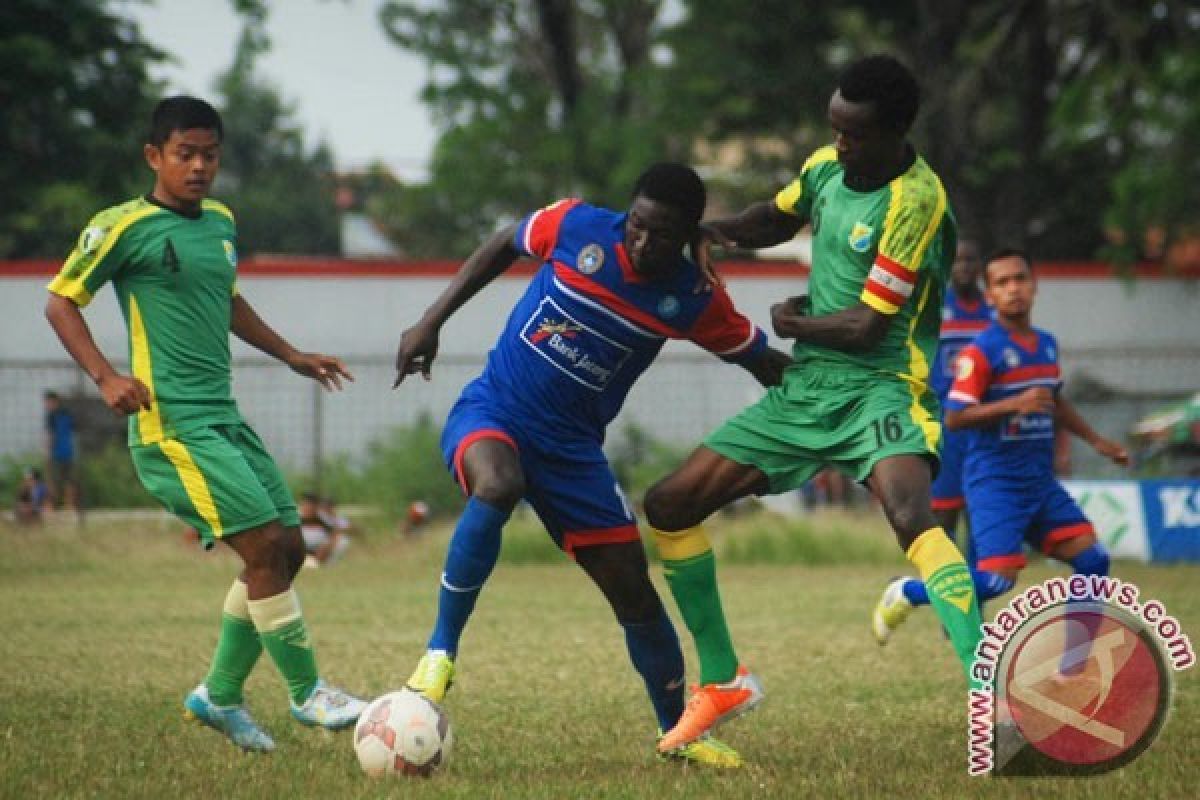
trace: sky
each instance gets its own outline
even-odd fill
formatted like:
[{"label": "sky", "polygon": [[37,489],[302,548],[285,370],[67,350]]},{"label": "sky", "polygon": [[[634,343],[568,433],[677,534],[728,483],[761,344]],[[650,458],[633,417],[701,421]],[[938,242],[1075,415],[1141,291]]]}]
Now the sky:
[{"label": "sky", "polygon": [[[312,143],[323,139],[331,145],[339,170],[356,169],[378,159],[404,180],[423,179],[435,138],[432,123],[418,96],[427,72],[422,61],[388,41],[378,21],[379,0],[288,0],[271,2],[268,30],[272,48],[257,63],[260,76],[276,87],[293,106]],[[228,0],[119,0],[112,9],[137,21],[146,39],[174,56],[176,61],[153,69],[152,76],[167,81],[169,90],[211,98],[216,76],[231,64],[241,25]]]}]

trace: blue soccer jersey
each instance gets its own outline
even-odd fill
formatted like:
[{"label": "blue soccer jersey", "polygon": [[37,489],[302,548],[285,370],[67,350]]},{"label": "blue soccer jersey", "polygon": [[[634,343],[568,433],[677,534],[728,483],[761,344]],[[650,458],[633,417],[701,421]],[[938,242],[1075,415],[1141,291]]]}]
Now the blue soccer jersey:
[{"label": "blue soccer jersey", "polygon": [[979,297],[972,301],[961,297],[951,289],[947,291],[944,301],[938,347],[929,383],[943,405],[955,378],[955,362],[959,353],[992,323],[994,316],[993,309]]},{"label": "blue soccer jersey", "polygon": [[[953,382],[955,365],[958,354],[980,333],[990,325],[994,315],[992,309],[980,297],[969,301],[949,289],[944,302],[938,348],[930,375],[929,383],[944,410],[948,393]],[[936,511],[961,509],[964,505],[962,482],[962,464],[968,442],[966,432],[943,429],[940,468],[931,486],[932,508]]]},{"label": "blue soccer jersey", "polygon": [[728,361],[747,365],[768,347],[765,334],[737,311],[724,289],[697,290],[703,283],[699,268],[684,258],[676,275],[665,282],[651,281],[635,273],[624,247],[625,215],[566,199],[524,218],[514,238],[517,249],[543,262],[511,314],[480,376],[466,387],[448,417],[441,439],[444,459],[465,492],[468,488],[463,460],[468,447],[484,438],[503,441],[517,452],[526,481],[526,498],[558,545],[570,554],[580,547],[639,541],[635,517],[601,449],[605,428],[618,413],[632,385],[657,356],[667,339],[688,339]]},{"label": "blue soccer jersey", "polygon": [[725,290],[696,291],[703,279],[697,266],[683,258],[679,272],[667,282],[650,281],[635,273],[623,244],[626,215],[565,199],[530,215],[519,226],[514,242],[520,251],[544,262],[513,310],[488,360],[484,373],[466,392],[485,390],[491,401],[510,414],[556,435],[575,434],[602,439],[605,426],[616,416],[634,382],[649,367],[667,339],[688,339],[728,361],[745,364],[759,356],[767,346],[766,335],[736,309]]},{"label": "blue soccer jersey", "polygon": [[[1072,537],[1095,534],[1092,526],[1054,476],[1054,418],[1052,413],[1009,415],[989,427],[969,429],[963,483],[980,570],[1024,567],[1023,541],[1048,552],[1057,544]],[[1055,337],[1037,328],[1028,335],[1016,335],[994,322],[958,355],[956,378],[947,397],[947,409],[961,409],[975,404],[996,402],[1034,387],[1045,387],[1056,393],[1062,388]]]}]

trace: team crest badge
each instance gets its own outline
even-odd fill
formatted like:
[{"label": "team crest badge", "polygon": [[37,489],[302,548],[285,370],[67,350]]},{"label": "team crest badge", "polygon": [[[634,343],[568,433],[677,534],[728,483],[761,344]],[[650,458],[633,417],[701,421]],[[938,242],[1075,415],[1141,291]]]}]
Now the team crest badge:
[{"label": "team crest badge", "polygon": [[660,300],[657,306],[657,310],[659,315],[664,318],[671,318],[677,315],[680,309],[680,303],[677,297],[673,295],[667,295]]},{"label": "team crest badge", "polygon": [[1020,356],[1016,351],[1010,348],[1006,348],[1003,352],[1003,358],[1008,368],[1017,368],[1020,364]]},{"label": "team crest badge", "polygon": [[100,227],[89,227],[83,233],[80,240],[80,250],[85,254],[91,254],[101,243],[104,239],[107,233],[107,229]]},{"label": "team crest badge", "polygon": [[601,269],[605,259],[604,249],[600,245],[592,243],[586,246],[579,254],[577,261],[577,267],[580,273],[591,275],[595,273]]},{"label": "team crest badge", "polygon": [[873,228],[861,222],[857,222],[851,232],[848,238],[849,245],[855,252],[862,253],[868,252],[871,246],[873,234]]},{"label": "team crest badge", "polygon": [[237,268],[237,254],[233,243],[228,240],[223,240],[223,243],[226,257],[231,266],[231,267]]}]

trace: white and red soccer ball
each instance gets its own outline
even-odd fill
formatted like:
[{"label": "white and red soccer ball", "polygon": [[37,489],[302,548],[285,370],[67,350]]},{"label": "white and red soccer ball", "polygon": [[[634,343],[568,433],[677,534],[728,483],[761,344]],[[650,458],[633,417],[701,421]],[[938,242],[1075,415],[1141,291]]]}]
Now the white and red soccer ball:
[{"label": "white and red soccer ball", "polygon": [[358,720],[354,734],[354,746],[360,765],[367,774],[375,777],[390,776],[429,776],[437,769],[444,766],[449,756],[453,739],[449,718],[442,708],[419,693],[405,689],[381,696],[370,703]]}]

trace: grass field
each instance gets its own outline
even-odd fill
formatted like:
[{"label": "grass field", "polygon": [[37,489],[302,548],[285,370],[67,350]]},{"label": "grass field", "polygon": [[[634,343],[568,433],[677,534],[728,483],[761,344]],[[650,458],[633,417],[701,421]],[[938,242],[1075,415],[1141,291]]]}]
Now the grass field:
[{"label": "grass field", "polygon": [[[874,516],[841,516],[795,534],[791,525],[760,516],[734,521],[719,536],[722,590],[741,655],[765,680],[769,699],[760,711],[725,728],[722,736],[745,755],[747,768],[722,774],[655,761],[651,711],[605,604],[579,571],[549,550],[528,522],[512,526],[505,553],[463,642],[458,684],[447,699],[457,739],[450,767],[429,781],[373,782],[359,772],[348,734],[333,735],[292,724],[279,676],[265,658],[248,685],[249,704],[280,746],[272,757],[245,757],[212,732],[180,721],[180,700],[205,671],[215,639],[220,602],[237,565],[229,552],[204,554],[154,524],[141,531],[107,527],[0,530],[0,797],[290,798],[449,797],[689,797],[1180,797],[1195,796],[1200,770],[1200,669],[1177,675],[1175,709],[1162,736],[1144,756],[1120,772],[1085,780],[972,779],[966,776],[963,678],[930,613],[921,614],[883,651],[870,638],[866,618],[883,582],[905,566]],[[303,572],[298,581],[324,673],[334,682],[371,696],[401,686],[419,655],[434,614],[436,576],[447,531],[441,528],[414,543],[378,531],[333,569]],[[1200,640],[1200,567],[1118,564],[1115,572],[1165,604],[1195,641]],[[838,541],[856,563],[837,563]],[[1052,570],[1037,565],[1026,579],[1043,579]],[[696,676],[690,643],[684,636],[691,677]],[[765,557],[783,565],[754,564]]]}]

